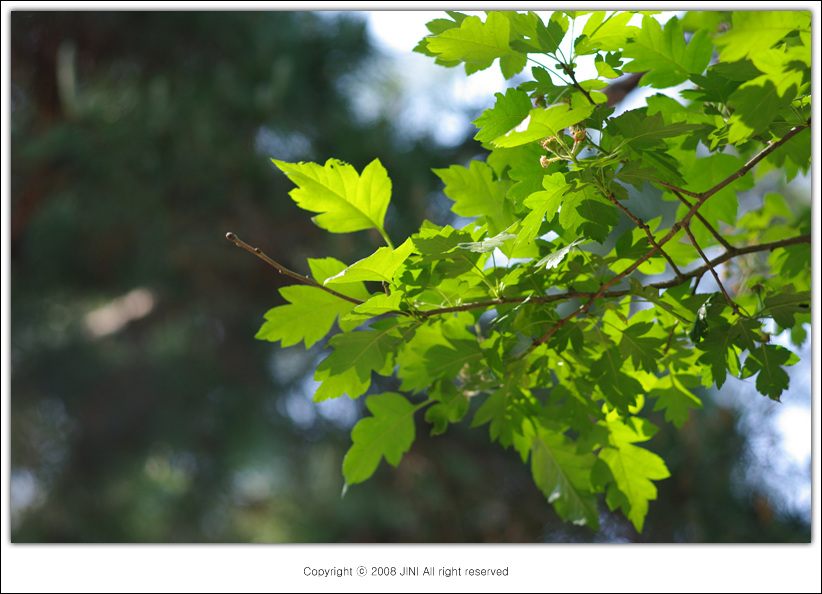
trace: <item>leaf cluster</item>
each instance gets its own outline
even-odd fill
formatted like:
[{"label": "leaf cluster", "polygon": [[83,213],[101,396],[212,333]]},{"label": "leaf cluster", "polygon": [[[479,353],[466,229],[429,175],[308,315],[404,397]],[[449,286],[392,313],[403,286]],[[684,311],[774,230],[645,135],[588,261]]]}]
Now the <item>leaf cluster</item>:
[{"label": "leaf cluster", "polygon": [[[297,185],[290,195],[299,206],[316,214],[315,223],[333,234],[375,229],[387,244],[350,266],[331,258],[310,261],[311,283],[280,290],[288,303],[271,309],[257,337],[287,346],[303,341],[308,348],[329,334],[330,352],[316,369],[316,400],[368,394],[374,374],[396,378],[398,390],[367,396],[371,416],[357,423],[343,469],[347,487],[371,477],[382,458],[396,466],[415,440],[415,413],[422,409],[434,435],[469,417],[473,427],[487,426],[491,440],[515,449],[532,471],[534,480],[562,519],[597,529],[599,494],[611,510],[619,508],[640,532],[658,481],[670,475],[662,458],[640,445],[658,430],[647,417],[656,410],[680,429],[703,404],[693,389],[754,376],[757,391],[777,401],[789,382],[784,368],[799,360],[788,348],[771,342],[772,334],[789,329],[795,342],[803,339],[802,325],[809,322],[810,281],[809,221],[776,194],[768,194],[760,206],[740,216],[737,196],[775,168],[789,179],[810,165],[810,14],[805,12],[735,12],[721,24],[706,12],[671,18],[663,25],[648,13],[557,11],[545,22],[535,14],[500,11],[482,18],[454,12],[434,21],[416,49],[447,68],[462,64],[469,75],[498,63],[507,79],[531,65],[532,79],[495,96],[495,103],[476,118],[477,138],[489,152],[486,159],[436,170],[455,215],[472,219],[461,228],[427,222],[396,248],[383,227],[392,192],[388,174],[377,159],[359,173],[345,163],[273,163]],[[639,84],[661,90],[688,83],[686,90],[652,95],[644,106],[616,115],[602,90],[623,73],[644,73]],[[578,81],[577,59],[593,55],[597,77]],[[732,287],[721,266],[737,266],[741,280]],[[704,276],[713,278],[717,292],[697,291]],[[653,208],[641,201],[636,190],[655,195]]]}]

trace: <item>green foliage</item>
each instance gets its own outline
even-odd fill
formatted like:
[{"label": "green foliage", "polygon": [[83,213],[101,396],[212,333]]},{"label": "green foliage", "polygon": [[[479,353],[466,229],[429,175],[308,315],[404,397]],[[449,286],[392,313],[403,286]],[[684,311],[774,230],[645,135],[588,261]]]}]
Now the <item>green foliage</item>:
[{"label": "green foliage", "polygon": [[[797,170],[808,171],[809,112],[810,22],[807,13],[773,13],[775,28],[763,13],[735,13],[722,34],[716,22],[693,14],[661,25],[653,16],[624,12],[593,12],[580,28],[577,13],[554,13],[546,24],[533,13],[490,12],[485,20],[455,13],[432,22],[417,50],[450,67],[463,63],[468,74],[490,67],[497,58],[507,79],[533,61],[532,79],[506,91],[475,122],[488,159],[436,170],[456,215],[475,218],[461,229],[427,223],[394,250],[383,225],[392,184],[377,160],[358,175],[352,167],[332,160],[325,165],[274,163],[298,185],[291,195],[302,208],[321,213],[314,222],[334,234],[376,228],[389,246],[347,267],[334,261],[313,272],[318,285],[339,290],[350,302],[314,286],[282,289],[289,303],[272,309],[257,338],[311,346],[339,319],[339,333],[330,332],[331,354],[317,367],[317,400],[344,395],[356,398],[368,391],[373,373],[397,377],[408,397],[392,392],[367,397],[372,416],[358,423],[343,468],[347,486],[372,476],[382,456],[395,467],[414,441],[414,412],[424,408],[433,435],[468,417],[473,427],[487,425],[491,439],[529,459],[534,481],[563,520],[598,528],[597,494],[614,510],[619,508],[640,532],[660,481],[670,475],[663,459],[640,444],[654,436],[653,411],[681,430],[703,403],[691,389],[754,376],[757,391],[777,401],[789,382],[785,368],[798,360],[788,348],[770,343],[771,326],[797,333],[808,319],[810,261],[808,223],[778,197],[769,196],[762,206],[738,218],[738,193],[752,188],[759,173],[789,158]],[[600,90],[622,72],[644,72],[640,84],[663,90],[690,81],[698,86],[671,96],[657,94],[642,107],[615,116]],[[575,58],[594,54],[598,77],[579,83]],[[729,261],[746,268],[747,278],[734,287],[716,268]],[[710,277],[719,285],[716,293],[698,293],[701,279]],[[380,288],[364,290],[368,281],[381,281]],[[716,49],[721,61],[708,66]],[[686,42],[682,22],[692,31]],[[757,255],[773,253],[765,263]]]}]

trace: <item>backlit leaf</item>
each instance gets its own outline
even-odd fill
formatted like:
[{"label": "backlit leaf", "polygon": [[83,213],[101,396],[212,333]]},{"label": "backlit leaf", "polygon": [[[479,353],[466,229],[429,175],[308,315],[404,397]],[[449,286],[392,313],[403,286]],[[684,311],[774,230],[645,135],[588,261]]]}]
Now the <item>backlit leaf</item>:
[{"label": "backlit leaf", "polygon": [[373,416],[360,420],[351,432],[353,442],[343,461],[343,473],[347,487],[367,480],[376,470],[383,456],[388,463],[396,467],[399,463],[404,453],[408,451],[415,438],[414,414],[419,407],[412,404],[400,394],[392,392],[369,396],[365,402]]},{"label": "backlit leaf", "polygon": [[534,481],[563,520],[579,525],[587,525],[595,530],[599,528],[596,498],[592,490],[590,476],[596,458],[592,453],[578,454],[574,443],[562,434],[539,427],[533,438],[531,453],[532,458],[531,467]]},{"label": "backlit leaf", "polygon": [[375,228],[385,237],[384,220],[391,193],[391,182],[382,164],[376,159],[365,168],[360,176],[352,166],[334,159],[329,159],[324,166],[314,163],[289,163],[272,159],[273,163],[293,181],[298,187],[290,192],[292,199],[303,209],[320,213],[311,219],[320,227],[334,233],[343,233]]}]

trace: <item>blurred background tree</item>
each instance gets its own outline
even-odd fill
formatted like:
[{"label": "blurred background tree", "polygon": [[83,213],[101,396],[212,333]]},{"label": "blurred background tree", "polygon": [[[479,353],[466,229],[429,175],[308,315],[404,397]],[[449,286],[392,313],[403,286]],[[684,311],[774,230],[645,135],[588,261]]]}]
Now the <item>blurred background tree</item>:
[{"label": "blurred background tree", "polygon": [[[323,350],[300,351],[252,340],[266,310],[280,302],[275,289],[289,281],[223,239],[231,230],[293,270],[307,272],[306,257],[334,256],[349,263],[371,252],[380,239],[363,234],[332,236],[319,232],[286,195],[292,185],[268,162],[268,156],[287,161],[343,159],[359,169],[379,157],[394,182],[388,229],[393,238],[406,238],[424,218],[446,223],[439,181],[429,170],[478,157],[482,149],[466,135],[461,143],[443,146],[424,134],[405,135],[395,109],[381,109],[366,119],[353,106],[351,86],[373,84],[373,73],[385,65],[369,41],[362,13],[328,15],[305,12],[13,12],[11,16],[11,353],[11,535],[14,542],[505,542],[640,540],[628,523],[606,513],[601,533],[560,523],[516,455],[490,444],[483,430],[469,431],[466,423],[433,440],[420,423],[419,438],[398,469],[386,468],[341,499],[341,464],[351,427],[363,413],[363,401],[312,404],[313,369]],[[642,541],[809,541],[809,519],[774,505],[766,491],[746,489],[738,471],[749,447],[734,410],[707,400],[681,433],[669,427],[655,440],[674,476],[660,484],[660,499],[652,504]],[[401,86],[380,83],[377,95],[388,107],[400,100]],[[384,377],[372,390],[394,387]]]}]

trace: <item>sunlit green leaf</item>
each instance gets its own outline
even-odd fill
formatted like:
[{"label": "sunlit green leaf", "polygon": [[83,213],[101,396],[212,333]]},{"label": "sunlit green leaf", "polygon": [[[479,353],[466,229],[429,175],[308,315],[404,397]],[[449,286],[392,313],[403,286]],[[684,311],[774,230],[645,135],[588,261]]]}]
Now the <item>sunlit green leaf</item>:
[{"label": "sunlit green leaf", "polygon": [[504,134],[519,124],[526,117],[533,106],[525,92],[511,88],[506,91],[505,95],[496,92],[496,102],[493,108],[485,110],[481,116],[473,122],[479,129],[475,137],[476,141],[489,142]]},{"label": "sunlit green leaf", "polygon": [[622,53],[625,58],[634,58],[622,68],[627,72],[647,72],[640,81],[640,85],[649,85],[655,88],[666,88],[685,82],[690,74],[701,74],[709,64],[713,50],[713,46],[705,30],[701,29],[695,33],[687,43],[677,17],[673,17],[667,21],[663,29],[653,17],[645,16],[638,34],[630,43],[626,44]]},{"label": "sunlit green leaf", "polygon": [[343,271],[334,276],[327,279],[324,284],[332,286],[339,283],[350,283],[356,281],[384,281],[388,283],[392,283],[397,270],[410,254],[414,246],[412,240],[408,239],[400,247],[393,249],[386,247],[379,248],[375,253],[353,264]]},{"label": "sunlit green leaf", "polygon": [[557,136],[566,128],[582,121],[591,115],[594,109],[593,105],[587,104],[576,107],[563,103],[559,103],[543,108],[532,109],[529,114],[514,128],[502,136],[495,139],[492,143],[499,147],[514,147],[551,136]]},{"label": "sunlit green leaf", "polygon": [[391,193],[391,181],[382,165],[377,158],[366,167],[360,176],[351,165],[330,158],[324,166],[314,163],[289,163],[272,159],[273,163],[291,179],[298,187],[290,192],[290,196],[301,208],[314,212],[322,213],[311,219],[320,227],[334,233],[343,233],[375,228],[385,237],[384,220]]},{"label": "sunlit green leaf", "polygon": [[343,474],[345,478],[346,487],[367,480],[376,470],[383,456],[388,463],[396,467],[399,463],[404,453],[408,451],[415,438],[414,414],[419,407],[412,404],[398,393],[388,392],[383,394],[369,396],[365,403],[373,416],[360,420],[351,432],[353,443],[343,461]]}]

